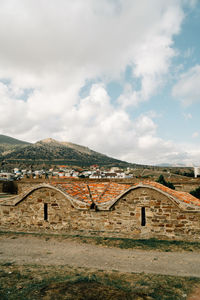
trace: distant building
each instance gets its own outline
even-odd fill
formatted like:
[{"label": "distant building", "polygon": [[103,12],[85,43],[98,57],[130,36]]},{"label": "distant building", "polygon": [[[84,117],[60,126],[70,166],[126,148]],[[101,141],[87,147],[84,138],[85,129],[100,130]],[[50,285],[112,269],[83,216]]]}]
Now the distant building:
[{"label": "distant building", "polygon": [[200,177],[200,167],[194,167],[194,176],[195,178]]},{"label": "distant building", "polygon": [[0,173],[0,179],[3,180],[13,180],[14,178],[14,174],[5,172],[1,172],[3,173]]},{"label": "distant building", "polygon": [[88,177],[92,179],[97,179],[102,178],[102,173],[99,171],[95,171],[97,172],[92,172],[92,174]]},{"label": "distant building", "polygon": [[110,170],[111,173],[115,173],[116,172],[117,174],[117,170],[119,173],[120,171],[124,172],[118,168],[120,167],[111,167]]},{"label": "distant building", "polygon": [[117,173],[112,172],[111,174],[111,172],[107,172],[106,174],[105,172],[105,177],[108,178],[117,178]]}]

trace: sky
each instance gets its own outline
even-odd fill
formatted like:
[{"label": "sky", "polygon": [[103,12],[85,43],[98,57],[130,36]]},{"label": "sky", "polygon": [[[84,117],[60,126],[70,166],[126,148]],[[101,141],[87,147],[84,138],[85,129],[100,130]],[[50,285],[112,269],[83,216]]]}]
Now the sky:
[{"label": "sky", "polygon": [[200,166],[200,0],[57,0],[0,0],[0,133],[30,142],[34,142],[48,138],[80,144],[107,155],[133,163],[156,165],[168,163],[173,165],[182,164],[189,166]]}]

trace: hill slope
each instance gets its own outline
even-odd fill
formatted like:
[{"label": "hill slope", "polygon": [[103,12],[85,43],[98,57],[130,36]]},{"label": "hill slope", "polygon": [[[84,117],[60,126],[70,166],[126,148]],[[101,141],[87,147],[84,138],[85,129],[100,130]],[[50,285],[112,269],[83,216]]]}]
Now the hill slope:
[{"label": "hill slope", "polygon": [[25,145],[30,143],[23,141],[4,135],[1,135],[0,133],[0,144],[16,145]]},{"label": "hill slope", "polygon": [[15,150],[30,144],[30,143],[13,138],[5,135],[0,135],[0,155],[5,155]]},{"label": "hill slope", "polygon": [[59,142],[55,140],[51,139],[46,139],[33,144],[29,144],[22,147],[18,147],[9,151],[8,153],[2,153],[2,159],[6,161],[11,164],[29,164],[33,165],[46,164],[63,164],[77,166],[89,166],[95,164],[102,166],[111,166],[126,167],[135,165],[119,160],[115,159],[94,151],[86,147],[71,143],[67,142]]}]

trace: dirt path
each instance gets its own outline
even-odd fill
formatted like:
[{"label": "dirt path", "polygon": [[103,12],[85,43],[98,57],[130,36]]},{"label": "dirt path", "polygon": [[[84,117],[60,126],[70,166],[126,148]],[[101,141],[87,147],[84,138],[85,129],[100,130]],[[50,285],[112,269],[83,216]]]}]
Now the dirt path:
[{"label": "dirt path", "polygon": [[18,264],[58,265],[67,265],[77,267],[82,267],[103,270],[117,270],[122,272],[149,273],[168,275],[187,276],[191,276],[200,277],[200,254],[193,252],[167,252],[145,251],[130,249],[110,248],[88,244],[82,244],[68,240],[58,240],[53,237],[48,239],[44,237],[26,236],[0,236],[0,263],[11,262]]}]

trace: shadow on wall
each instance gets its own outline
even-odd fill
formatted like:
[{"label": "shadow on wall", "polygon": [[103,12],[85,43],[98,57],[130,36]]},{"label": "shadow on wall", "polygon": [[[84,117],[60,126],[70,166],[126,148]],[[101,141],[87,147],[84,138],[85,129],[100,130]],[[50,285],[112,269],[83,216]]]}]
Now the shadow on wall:
[{"label": "shadow on wall", "polygon": [[0,185],[0,192],[4,193],[13,194],[17,194],[18,192],[18,186],[16,182],[14,181],[4,181],[2,182],[1,180]]}]

